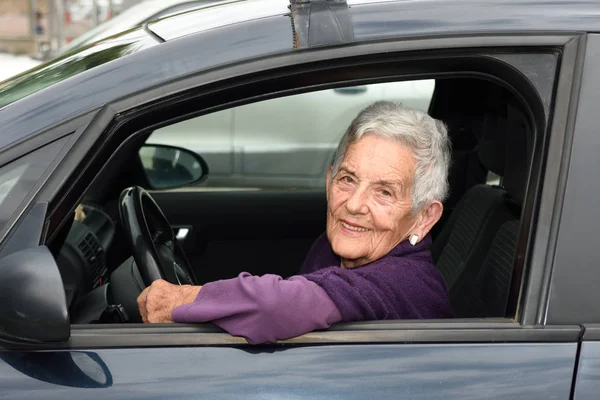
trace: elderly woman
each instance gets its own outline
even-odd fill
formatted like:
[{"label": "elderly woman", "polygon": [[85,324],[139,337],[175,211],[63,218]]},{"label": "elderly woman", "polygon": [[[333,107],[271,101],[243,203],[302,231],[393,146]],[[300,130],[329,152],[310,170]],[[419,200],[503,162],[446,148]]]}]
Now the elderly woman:
[{"label": "elderly woman", "polygon": [[443,212],[442,202],[447,193],[447,172],[450,160],[449,142],[444,125],[422,112],[389,102],[377,102],[362,111],[354,120],[341,140],[333,166],[327,171],[326,192],[328,206],[326,231],[312,246],[297,276],[285,279],[275,275],[254,276],[243,272],[236,278],[208,283],[202,286],[178,286],[159,280],[144,290],[137,300],[144,322],[213,322],[233,335],[245,337],[249,343],[271,342],[292,337],[342,321],[438,318],[452,317],[452,313],[443,279],[432,263],[429,249],[432,240],[428,234]]}]

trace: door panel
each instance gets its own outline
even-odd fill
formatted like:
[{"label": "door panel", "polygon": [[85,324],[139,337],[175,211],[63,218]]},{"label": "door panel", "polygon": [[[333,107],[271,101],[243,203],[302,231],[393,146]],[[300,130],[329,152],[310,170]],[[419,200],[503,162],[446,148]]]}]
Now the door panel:
[{"label": "door panel", "polygon": [[583,341],[581,345],[577,374],[575,381],[574,400],[598,399],[600,391],[600,324],[591,324],[585,326],[585,332],[583,336]]},{"label": "door panel", "polygon": [[159,205],[173,226],[192,227],[182,244],[199,280],[205,282],[234,277],[243,271],[258,275],[273,273],[287,277],[297,273],[311,245],[325,229],[326,203],[324,190],[262,190],[204,191],[196,189],[180,191],[153,192],[152,196]]},{"label": "door panel", "polygon": [[227,348],[206,347],[113,349],[84,352],[0,352],[0,391],[6,399],[107,399],[257,399],[462,399],[569,399],[577,343],[512,343],[508,344],[420,344],[316,346],[284,348],[262,347]]}]

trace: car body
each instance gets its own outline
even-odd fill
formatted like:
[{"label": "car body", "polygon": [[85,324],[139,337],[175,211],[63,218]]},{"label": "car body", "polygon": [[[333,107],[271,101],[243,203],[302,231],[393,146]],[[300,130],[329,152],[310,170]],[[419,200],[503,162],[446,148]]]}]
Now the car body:
[{"label": "car body", "polygon": [[[451,0],[312,2],[248,0],[173,16],[106,40],[0,85],[0,245],[0,392],[7,398],[335,398],[407,399],[412,398],[529,398],[585,399],[597,397],[600,349],[599,274],[596,229],[600,222],[596,206],[599,140],[596,127],[600,58],[600,10],[594,2],[530,1],[455,1]],[[117,306],[109,294],[131,294],[114,273],[135,274],[117,219],[119,194],[127,185],[142,185],[134,157],[157,129],[281,98],[279,116],[297,130],[296,114],[316,112],[331,102],[341,102],[334,89],[435,79],[429,112],[445,120],[453,137],[455,168],[463,172],[481,171],[469,138],[499,131],[532,133],[526,146],[531,155],[515,168],[526,182],[511,262],[511,273],[518,278],[508,302],[516,307],[496,317],[424,321],[380,321],[347,323],[273,344],[253,346],[210,325],[91,323],[94,312],[119,319],[103,305]],[[246,268],[253,273],[290,273],[324,226],[325,194],[318,188],[299,189],[294,177],[285,176],[274,189],[269,182],[211,183],[211,163],[207,156],[208,178],[200,185],[150,192],[182,239],[182,245],[197,271],[209,280],[226,278]],[[511,95],[505,114],[516,113],[514,105],[522,106],[523,126],[501,125],[487,105],[502,105],[507,92]],[[331,97],[327,102],[308,101],[286,112],[288,102],[319,91]],[[285,133],[273,130],[256,147],[268,154]],[[71,214],[80,202],[86,203],[87,223],[75,224]],[[460,196],[459,174],[452,174],[451,185]],[[250,129],[244,147],[262,133]],[[271,168],[286,168],[288,159],[274,162]],[[310,156],[316,164],[329,157]],[[76,297],[80,306],[66,307]],[[237,130],[226,130],[235,140]],[[194,143],[172,143],[184,148]],[[66,266],[76,267],[71,277]],[[74,243],[66,253],[63,244]]]}]

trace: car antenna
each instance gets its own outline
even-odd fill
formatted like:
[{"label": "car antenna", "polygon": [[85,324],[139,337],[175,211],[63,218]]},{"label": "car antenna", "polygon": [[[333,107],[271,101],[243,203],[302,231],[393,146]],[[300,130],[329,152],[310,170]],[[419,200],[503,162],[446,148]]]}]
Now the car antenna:
[{"label": "car antenna", "polygon": [[290,16],[292,24],[294,38],[294,48],[309,48],[313,47],[346,43],[354,41],[354,36],[353,25],[349,13],[349,9],[346,0],[290,0],[289,8],[291,12]]}]

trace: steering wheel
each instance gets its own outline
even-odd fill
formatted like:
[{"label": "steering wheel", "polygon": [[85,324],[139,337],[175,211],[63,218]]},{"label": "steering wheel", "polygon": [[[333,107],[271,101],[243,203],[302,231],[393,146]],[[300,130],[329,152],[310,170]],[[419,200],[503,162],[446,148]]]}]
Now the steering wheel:
[{"label": "steering wheel", "polygon": [[146,286],[151,285],[155,280],[164,279],[173,284],[196,284],[196,279],[166,217],[149,193],[141,187],[136,186],[125,189],[120,195],[119,207],[121,222],[132,249],[135,262]]}]

